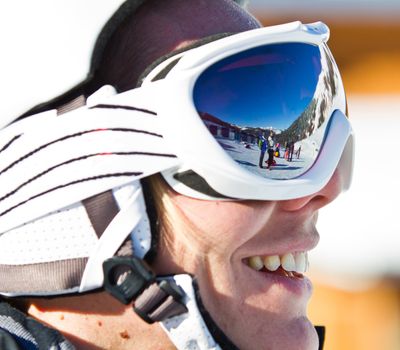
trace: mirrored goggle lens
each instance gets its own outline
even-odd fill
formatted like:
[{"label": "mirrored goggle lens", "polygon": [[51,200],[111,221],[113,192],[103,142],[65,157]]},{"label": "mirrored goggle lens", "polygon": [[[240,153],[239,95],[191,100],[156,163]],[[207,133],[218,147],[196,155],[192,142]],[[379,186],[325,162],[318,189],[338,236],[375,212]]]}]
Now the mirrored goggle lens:
[{"label": "mirrored goggle lens", "polygon": [[199,77],[194,86],[193,96],[196,109],[209,130],[225,151],[239,164],[248,170],[264,177],[274,179],[292,179],[305,173],[314,164],[322,145],[332,111],[332,103],[338,89],[338,76],[326,47],[302,43],[281,43],[262,46],[239,53],[219,61],[204,71]]}]

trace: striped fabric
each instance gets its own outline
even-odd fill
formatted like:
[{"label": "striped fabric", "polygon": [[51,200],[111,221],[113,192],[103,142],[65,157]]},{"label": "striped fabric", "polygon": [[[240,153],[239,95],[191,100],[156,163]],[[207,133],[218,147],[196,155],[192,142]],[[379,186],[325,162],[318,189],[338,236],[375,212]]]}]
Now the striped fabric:
[{"label": "striped fabric", "polygon": [[[111,97],[104,101],[91,104],[61,115],[51,111],[29,117],[0,130],[0,293],[13,295],[30,294],[44,295],[59,292],[78,291],[82,277],[90,285],[97,286],[100,282],[99,265],[101,261],[95,256],[113,255],[126,240],[136,224],[138,230],[148,236],[149,226],[143,205],[133,203],[129,196],[137,195],[137,201],[143,202],[142,194],[135,194],[138,189],[136,180],[177,165],[179,161],[163,138],[159,118],[156,112],[145,106],[137,92],[133,91]],[[119,231],[115,235],[117,241],[110,244],[101,242],[102,234],[108,226]],[[118,188],[128,187],[128,195],[115,195]],[[149,237],[141,238],[139,250],[148,246]],[[95,272],[85,272],[87,262]],[[108,231],[105,239],[109,241],[114,234]],[[94,283],[91,277],[93,273],[97,275]],[[134,105],[125,101],[136,101]],[[127,204],[133,208],[124,208]],[[114,220],[122,220],[120,224]],[[130,212],[137,216],[131,217]]]}]

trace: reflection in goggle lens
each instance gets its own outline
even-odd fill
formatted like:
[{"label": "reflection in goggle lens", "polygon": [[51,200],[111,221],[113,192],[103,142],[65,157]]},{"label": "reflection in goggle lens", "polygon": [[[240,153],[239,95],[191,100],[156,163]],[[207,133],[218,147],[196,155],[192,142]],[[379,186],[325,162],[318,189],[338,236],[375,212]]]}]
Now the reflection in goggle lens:
[{"label": "reflection in goggle lens", "polygon": [[194,89],[193,96],[196,109],[211,133],[230,156],[238,163],[253,173],[274,179],[292,179],[305,173],[314,164],[322,144],[331,113],[332,101],[337,92],[337,74],[326,47],[300,43],[285,43],[266,45],[248,50],[223,59],[206,69],[197,80]]}]

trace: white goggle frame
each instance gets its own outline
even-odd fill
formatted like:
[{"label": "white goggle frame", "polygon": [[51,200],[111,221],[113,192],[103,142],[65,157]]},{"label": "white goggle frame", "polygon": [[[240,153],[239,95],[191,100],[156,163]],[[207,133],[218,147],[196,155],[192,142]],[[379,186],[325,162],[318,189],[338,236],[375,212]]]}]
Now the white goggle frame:
[{"label": "white goggle frame", "polygon": [[[283,200],[303,197],[317,192],[325,186],[333,174],[341,158],[346,164],[346,169],[344,189],[350,187],[354,149],[352,128],[346,116],[346,100],[342,82],[337,67],[334,67],[338,77],[338,91],[332,102],[330,125],[317,160],[310,170],[297,178],[285,180],[270,179],[251,173],[235,162],[221,147],[208,130],[195,108],[193,100],[193,88],[198,77],[212,64],[239,52],[263,45],[290,42],[324,45],[329,37],[329,28],[321,22],[306,25],[299,22],[257,29],[224,38],[171,57],[156,67],[146,78],[142,84],[157,97],[155,103],[161,120],[164,138],[176,153],[182,164],[162,172],[167,182],[179,193],[201,199],[217,199],[214,197],[197,191],[176,180],[174,175],[191,169],[203,178],[213,190],[230,199]],[[157,75],[178,60],[163,80],[157,80]]]}]

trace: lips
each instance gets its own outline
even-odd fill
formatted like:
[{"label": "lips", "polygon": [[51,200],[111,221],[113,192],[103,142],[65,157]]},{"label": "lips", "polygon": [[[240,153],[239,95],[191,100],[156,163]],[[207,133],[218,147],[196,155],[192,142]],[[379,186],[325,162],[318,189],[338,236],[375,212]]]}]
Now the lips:
[{"label": "lips", "polygon": [[274,273],[288,277],[294,277],[301,278],[303,273],[307,271],[309,265],[308,260],[308,256],[307,252],[295,252],[291,253],[287,253],[280,255],[256,256],[252,256],[246,259],[245,258],[245,263],[251,268],[257,271],[262,271]]}]

